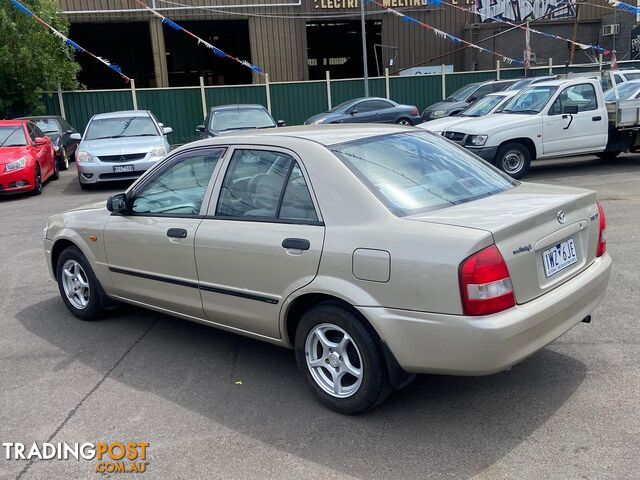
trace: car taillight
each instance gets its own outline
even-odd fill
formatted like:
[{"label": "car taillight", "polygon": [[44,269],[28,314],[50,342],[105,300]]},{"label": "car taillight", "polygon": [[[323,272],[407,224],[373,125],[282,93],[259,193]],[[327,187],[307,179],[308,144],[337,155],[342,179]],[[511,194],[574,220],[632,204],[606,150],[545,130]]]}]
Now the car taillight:
[{"label": "car taillight", "polygon": [[599,234],[596,257],[601,257],[606,251],[606,218],[604,210],[599,202],[597,204],[599,216]]},{"label": "car taillight", "polygon": [[418,116],[419,112],[417,108],[413,108],[411,111],[411,115],[414,116]]},{"label": "car taillight", "polygon": [[493,314],[515,306],[515,299],[508,269],[503,257],[494,244],[472,255],[462,262],[459,269],[459,277],[463,309],[465,315],[475,316]]}]

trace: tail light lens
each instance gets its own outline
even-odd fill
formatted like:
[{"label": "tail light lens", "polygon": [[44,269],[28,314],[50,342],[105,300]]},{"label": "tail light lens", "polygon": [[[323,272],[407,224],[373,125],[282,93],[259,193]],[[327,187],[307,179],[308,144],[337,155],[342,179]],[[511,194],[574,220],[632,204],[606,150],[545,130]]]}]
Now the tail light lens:
[{"label": "tail light lens", "polygon": [[596,257],[601,257],[606,251],[606,239],[607,241],[606,232],[606,218],[604,210],[599,202],[597,204],[599,216],[599,234]]},{"label": "tail light lens", "polygon": [[459,269],[459,277],[464,315],[475,316],[493,314],[515,306],[515,300],[512,285],[507,266],[501,254],[494,244],[472,255],[462,262]]},{"label": "tail light lens", "polygon": [[417,108],[413,108],[411,111],[411,115],[416,116],[418,116],[419,112]]}]

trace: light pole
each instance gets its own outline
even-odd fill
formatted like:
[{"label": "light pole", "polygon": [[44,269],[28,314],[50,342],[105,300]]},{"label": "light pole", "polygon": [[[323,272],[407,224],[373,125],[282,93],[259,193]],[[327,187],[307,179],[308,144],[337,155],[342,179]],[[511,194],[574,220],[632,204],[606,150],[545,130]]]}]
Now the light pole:
[{"label": "light pole", "polygon": [[364,74],[364,87],[365,97],[369,97],[368,72],[367,49],[366,39],[365,16],[365,0],[360,0],[361,25],[362,45],[363,62]]}]

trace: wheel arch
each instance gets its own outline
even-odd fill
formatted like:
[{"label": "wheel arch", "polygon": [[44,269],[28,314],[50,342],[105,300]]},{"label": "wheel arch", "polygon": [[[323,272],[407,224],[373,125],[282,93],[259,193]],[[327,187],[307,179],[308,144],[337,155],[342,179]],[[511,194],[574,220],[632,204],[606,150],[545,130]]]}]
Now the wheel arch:
[{"label": "wheel arch", "polygon": [[383,355],[391,384],[394,388],[398,389],[403,387],[412,381],[415,375],[408,373],[402,369],[394,355],[372,324],[357,308],[347,301],[334,295],[326,293],[310,292],[301,295],[292,300],[285,310],[284,319],[284,324],[283,339],[286,344],[293,346],[295,342],[295,336],[297,327],[304,313],[316,305],[323,303],[332,303],[341,306],[360,319],[367,330],[377,339],[381,354]]},{"label": "wheel arch", "polygon": [[[507,144],[512,143],[518,143],[524,145],[528,150],[531,156],[532,161],[537,158],[537,149],[535,143],[531,138],[525,137],[517,137],[515,138],[509,139],[502,142],[498,147],[498,151]],[[496,161],[498,159],[493,159]]]},{"label": "wheel arch", "polygon": [[57,281],[57,263],[60,256],[63,251],[70,247],[75,247],[79,249],[83,254],[82,249],[75,243],[67,238],[61,238],[54,241],[51,252],[51,261],[52,269],[54,277]]}]

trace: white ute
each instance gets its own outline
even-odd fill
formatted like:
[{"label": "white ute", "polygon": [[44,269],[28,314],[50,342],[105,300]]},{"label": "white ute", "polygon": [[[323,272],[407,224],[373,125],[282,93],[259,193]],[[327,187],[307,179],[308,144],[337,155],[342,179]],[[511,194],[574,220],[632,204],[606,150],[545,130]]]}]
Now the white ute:
[{"label": "white ute", "polygon": [[635,151],[637,134],[640,127],[640,100],[628,100],[606,103],[598,78],[572,78],[544,82],[533,85],[516,94],[501,112],[459,123],[442,132],[443,136],[463,146],[515,178],[525,177],[532,160],[594,153],[602,158],[613,158],[623,151]]}]

